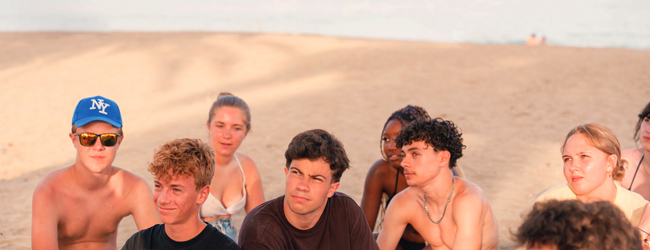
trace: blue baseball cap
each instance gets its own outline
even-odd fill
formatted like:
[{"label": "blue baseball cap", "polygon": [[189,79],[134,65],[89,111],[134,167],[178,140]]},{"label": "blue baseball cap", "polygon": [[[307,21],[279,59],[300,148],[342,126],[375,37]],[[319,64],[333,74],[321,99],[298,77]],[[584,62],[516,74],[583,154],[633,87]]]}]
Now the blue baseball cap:
[{"label": "blue baseball cap", "polygon": [[74,112],[72,120],[72,124],[79,127],[83,126],[90,122],[97,121],[102,121],[108,123],[117,128],[122,127],[122,120],[120,111],[118,105],[113,101],[107,98],[100,96],[85,98],[79,101]]}]

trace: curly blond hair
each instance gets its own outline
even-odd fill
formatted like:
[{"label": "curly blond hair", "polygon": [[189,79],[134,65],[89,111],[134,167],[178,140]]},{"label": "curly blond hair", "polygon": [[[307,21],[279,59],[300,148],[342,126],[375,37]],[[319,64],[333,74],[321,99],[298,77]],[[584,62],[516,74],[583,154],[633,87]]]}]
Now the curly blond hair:
[{"label": "curly blond hair", "polygon": [[210,185],[215,169],[215,155],[214,151],[210,145],[201,141],[200,139],[194,139],[184,138],[170,141],[159,147],[155,152],[153,157],[153,161],[149,163],[148,171],[154,175],[156,179],[162,179],[168,182],[174,176],[183,175],[187,177],[193,176],[197,191],[207,185]]}]

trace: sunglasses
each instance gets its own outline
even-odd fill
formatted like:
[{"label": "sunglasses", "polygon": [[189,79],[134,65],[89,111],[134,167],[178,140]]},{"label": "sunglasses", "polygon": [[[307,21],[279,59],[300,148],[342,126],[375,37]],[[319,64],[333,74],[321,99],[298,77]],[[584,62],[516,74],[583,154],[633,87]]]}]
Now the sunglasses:
[{"label": "sunglasses", "polygon": [[114,133],[97,134],[91,133],[86,133],[88,132],[84,133],[74,133],[74,135],[79,136],[79,141],[82,146],[86,146],[89,147],[94,145],[98,137],[99,137],[102,145],[108,147],[116,146],[118,139],[121,135]]}]

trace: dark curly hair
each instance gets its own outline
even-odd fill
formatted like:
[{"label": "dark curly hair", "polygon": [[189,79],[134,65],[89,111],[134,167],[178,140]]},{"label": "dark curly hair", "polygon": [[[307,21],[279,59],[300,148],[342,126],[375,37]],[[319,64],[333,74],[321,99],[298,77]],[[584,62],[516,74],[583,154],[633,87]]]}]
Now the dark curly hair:
[{"label": "dark curly hair", "polygon": [[425,111],[422,107],[413,105],[408,105],[401,109],[394,112],[386,121],[383,127],[380,137],[380,151],[384,160],[387,160],[387,157],[384,152],[383,147],[384,143],[383,136],[385,132],[387,124],[392,120],[398,120],[402,126],[402,128],[408,124],[418,119],[426,118],[430,118],[429,114]]},{"label": "dark curly hair", "polygon": [[333,172],[332,179],[332,183],[339,182],[344,171],[349,168],[349,160],[344,149],[343,144],[332,135],[326,131],[321,129],[307,130],[295,136],[290,143],[285,153],[286,163],[286,167],[290,168],[292,160],[307,159],[311,161],[322,159],[330,165],[330,168]]},{"label": "dark curly hair", "polygon": [[148,171],[156,178],[168,181],[174,176],[182,175],[188,177],[193,176],[196,187],[196,191],[210,184],[215,170],[215,154],[213,148],[208,144],[203,142],[199,139],[194,139],[184,138],[170,141],[162,145],[155,151],[152,162],[149,163]]},{"label": "dark curly hair", "polygon": [[589,250],[593,249],[606,250],[616,250],[620,249],[633,250],[642,250],[641,235],[630,223],[620,209],[611,203],[603,201],[585,204],[577,200],[568,200],[562,201],[550,200],[543,203],[536,203],[522,224],[514,235],[515,240],[521,245],[526,247],[541,246],[557,246],[557,250]]},{"label": "dark curly hair", "polygon": [[435,152],[444,151],[450,152],[449,167],[451,168],[455,167],[458,159],[463,156],[462,151],[466,146],[463,143],[462,135],[456,126],[452,121],[444,120],[441,118],[429,119],[431,118],[422,118],[424,119],[419,119],[407,125],[398,135],[396,139],[396,144],[397,148],[401,148],[405,145],[409,145],[416,141],[424,141],[427,145],[432,146]]},{"label": "dark curly hair", "polygon": [[638,116],[640,118],[639,119],[635,127],[633,139],[638,142],[640,138],[639,133],[641,126],[642,123],[645,118],[650,118],[650,101],[641,112]]}]

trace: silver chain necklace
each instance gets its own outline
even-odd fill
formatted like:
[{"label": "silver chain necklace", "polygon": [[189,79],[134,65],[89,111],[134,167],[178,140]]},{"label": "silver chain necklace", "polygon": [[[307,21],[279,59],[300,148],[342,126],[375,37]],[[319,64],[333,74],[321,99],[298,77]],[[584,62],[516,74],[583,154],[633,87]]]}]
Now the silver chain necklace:
[{"label": "silver chain necklace", "polygon": [[435,221],[431,219],[430,215],[429,215],[426,203],[426,198],[424,194],[423,195],[424,208],[427,215],[431,222],[432,222],[435,224],[439,224],[443,218],[445,214],[446,210],[446,208],[452,196],[455,184],[455,177],[452,177],[452,184],[451,191],[447,200],[444,206],[443,211],[439,220]]}]

